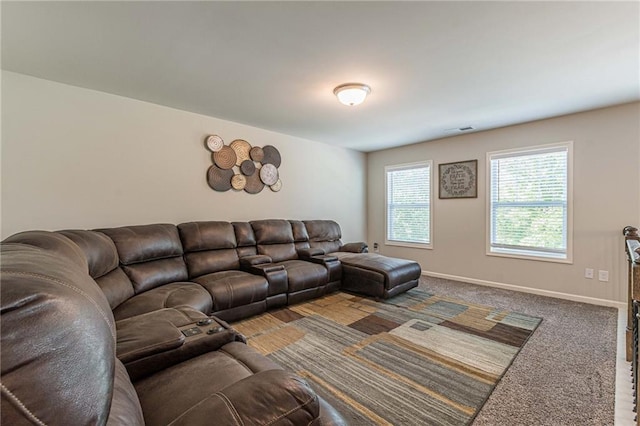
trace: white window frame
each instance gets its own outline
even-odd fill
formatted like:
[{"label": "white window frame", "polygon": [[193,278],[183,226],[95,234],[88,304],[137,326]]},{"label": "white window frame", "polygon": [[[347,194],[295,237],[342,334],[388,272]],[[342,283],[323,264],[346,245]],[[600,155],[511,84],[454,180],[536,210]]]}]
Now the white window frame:
[{"label": "white window frame", "polygon": [[[528,147],[489,152],[486,155],[486,254],[492,256],[505,257],[549,262],[573,264],[573,141],[564,142]],[[557,149],[559,148],[566,148],[567,152],[567,206],[566,229],[566,256],[539,251],[513,248],[495,248],[491,246],[492,219],[491,214],[491,198],[492,194],[491,179],[491,158],[518,153],[519,154],[535,154]]]},{"label": "white window frame", "polygon": [[[434,184],[433,179],[433,160],[424,160],[426,161],[385,166],[385,173],[384,177],[385,183],[384,189],[385,193],[385,202],[384,206],[385,214],[385,227],[384,231],[385,241],[385,245],[406,247],[424,249],[433,249],[433,188]],[[388,173],[391,171],[423,167],[428,165],[429,169],[429,226],[429,243],[420,243],[391,240],[388,239],[389,222],[388,211],[388,191]]]}]

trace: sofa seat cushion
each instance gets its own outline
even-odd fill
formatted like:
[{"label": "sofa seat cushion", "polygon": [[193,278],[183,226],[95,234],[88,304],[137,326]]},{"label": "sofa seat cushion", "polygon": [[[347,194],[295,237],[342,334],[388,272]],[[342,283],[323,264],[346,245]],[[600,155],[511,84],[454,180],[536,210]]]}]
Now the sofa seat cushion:
[{"label": "sofa seat cushion", "polygon": [[[234,342],[225,345],[220,350],[208,353],[176,365],[139,381],[134,384],[140,400],[146,424],[151,425],[165,425],[169,424],[191,408],[206,400],[212,395],[255,373],[268,370],[281,370],[282,368],[246,345],[238,342]],[[180,392],[175,391],[180,388]]]},{"label": "sofa seat cushion", "polygon": [[198,284],[191,282],[175,282],[152,289],[134,296],[117,307],[113,312],[115,319],[120,320],[143,314],[165,308],[172,308],[185,305],[192,308],[207,314],[211,312],[212,306],[212,298],[208,291]]},{"label": "sofa seat cushion", "polygon": [[320,287],[327,284],[328,277],[327,270],[323,265],[300,260],[289,260],[287,261],[279,262],[278,265],[283,265],[287,271],[288,281],[288,292],[293,293],[298,291]]},{"label": "sofa seat cushion", "polygon": [[264,277],[237,270],[222,271],[204,275],[193,280],[207,290],[210,294],[213,300],[213,312],[221,311],[266,300],[268,292],[268,282]]}]

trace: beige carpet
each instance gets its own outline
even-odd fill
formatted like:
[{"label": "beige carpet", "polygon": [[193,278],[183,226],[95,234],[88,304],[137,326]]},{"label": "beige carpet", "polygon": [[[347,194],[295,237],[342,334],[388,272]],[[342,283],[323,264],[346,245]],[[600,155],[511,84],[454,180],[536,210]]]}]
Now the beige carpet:
[{"label": "beige carpet", "polygon": [[516,358],[474,421],[473,426],[520,425],[566,426],[579,425],[594,425],[601,426],[614,424],[615,373],[616,348],[617,309],[598,306],[446,280],[423,277],[419,286],[435,294],[493,306],[545,318]]}]

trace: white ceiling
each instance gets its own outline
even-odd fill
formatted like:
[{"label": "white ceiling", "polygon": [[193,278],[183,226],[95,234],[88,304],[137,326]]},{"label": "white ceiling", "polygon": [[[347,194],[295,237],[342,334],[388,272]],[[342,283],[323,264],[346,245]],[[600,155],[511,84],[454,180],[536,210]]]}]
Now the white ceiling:
[{"label": "white ceiling", "polygon": [[[640,100],[640,2],[148,2],[2,2],[2,69],[156,103],[366,152],[458,134],[447,129],[469,126],[482,130],[632,101]],[[340,105],[332,93],[333,87],[353,80],[371,85],[373,94],[358,108]]]}]

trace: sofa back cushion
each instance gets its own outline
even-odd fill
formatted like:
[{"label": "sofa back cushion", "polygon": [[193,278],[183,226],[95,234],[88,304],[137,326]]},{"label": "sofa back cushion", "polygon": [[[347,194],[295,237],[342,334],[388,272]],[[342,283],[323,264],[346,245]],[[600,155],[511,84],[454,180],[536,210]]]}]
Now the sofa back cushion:
[{"label": "sofa back cushion", "polygon": [[294,242],[296,249],[306,249],[310,247],[309,242],[309,236],[307,232],[306,228],[303,222],[298,220],[289,220],[292,228],[293,238],[294,236]]},{"label": "sofa back cushion", "polygon": [[276,262],[287,260],[297,259],[297,256],[292,229],[290,222],[285,220],[259,220],[250,222],[256,238],[258,254],[263,254],[269,256]]},{"label": "sofa back cushion", "polygon": [[[50,233],[45,249],[18,242],[2,244],[2,265],[0,294],[2,331],[0,344],[2,364],[1,379],[3,387],[0,424],[103,424],[107,422],[113,401],[115,366],[115,325],[109,304],[101,290],[89,275],[87,268],[67,246],[75,244],[61,234]],[[137,396],[127,375],[120,373],[119,386],[128,389],[126,400],[134,419],[142,416]]]},{"label": "sofa back cushion", "polygon": [[257,253],[256,241],[254,233],[250,223],[248,222],[232,222],[234,229],[236,238],[237,246],[237,253],[240,258],[247,256],[256,255]]},{"label": "sofa back cushion", "polygon": [[96,282],[100,286],[108,301],[112,310],[134,295],[134,289],[130,280],[120,267],[118,255],[116,247],[113,242],[109,237],[102,233],[94,231],[78,230],[66,230],[58,232],[74,242],[82,251],[87,259],[89,274]]},{"label": "sofa back cushion", "polygon": [[23,232],[12,235],[4,240],[3,243],[17,243],[37,247],[54,252],[74,263],[88,272],[88,263],[83,251],[66,236],[48,231],[36,231]]},{"label": "sofa back cushion", "polygon": [[198,277],[206,274],[226,270],[234,270],[239,268],[239,260],[236,248],[236,241],[234,229],[230,223],[210,221],[211,222],[191,222],[178,225],[179,234],[185,251],[185,258],[190,278]]},{"label": "sofa back cushion", "polygon": [[131,281],[136,294],[138,294],[156,287],[173,282],[186,281],[188,277],[187,268],[183,258],[183,250],[176,225],[168,224],[154,224],[148,225],[103,229],[98,230],[111,238],[117,249],[122,268]]},{"label": "sofa back cushion", "polygon": [[309,238],[309,243],[311,248],[319,248],[323,250],[327,253],[338,251],[342,245],[341,238],[341,230],[339,224],[331,220],[309,220],[304,222]]}]

